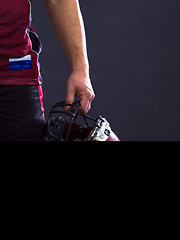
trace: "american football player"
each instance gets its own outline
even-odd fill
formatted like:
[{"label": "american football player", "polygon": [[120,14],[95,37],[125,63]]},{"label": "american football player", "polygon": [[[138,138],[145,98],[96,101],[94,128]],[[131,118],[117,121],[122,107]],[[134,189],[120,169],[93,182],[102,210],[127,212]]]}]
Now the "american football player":
[{"label": "american football player", "polygon": [[[40,40],[38,36],[32,27],[31,22],[31,4],[32,0],[0,0],[0,141],[39,141],[45,138],[46,121],[44,117],[42,82],[40,71],[39,57],[42,47]],[[91,107],[91,103],[95,96],[89,75],[89,66],[87,54],[86,38],[83,21],[78,0],[44,0],[53,27],[57,37],[63,47],[68,58],[71,68],[71,74],[67,82],[67,90],[66,103],[73,104],[75,95],[79,97],[81,105],[79,111],[83,114],[87,113]],[[32,3],[36,4],[36,0]]]}]

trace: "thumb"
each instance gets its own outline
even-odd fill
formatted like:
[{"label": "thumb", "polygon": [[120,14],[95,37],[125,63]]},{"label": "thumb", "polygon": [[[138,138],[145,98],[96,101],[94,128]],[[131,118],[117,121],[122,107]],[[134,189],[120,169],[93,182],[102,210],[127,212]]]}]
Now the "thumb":
[{"label": "thumb", "polygon": [[[67,89],[67,95],[65,101],[66,103],[71,104],[74,102],[74,98],[75,94],[73,90],[71,89]],[[65,106],[65,111],[68,111],[70,107],[68,105],[66,108]]]},{"label": "thumb", "polygon": [[67,95],[65,101],[67,103],[72,104],[74,101],[75,91],[74,93],[73,89],[67,89]]}]

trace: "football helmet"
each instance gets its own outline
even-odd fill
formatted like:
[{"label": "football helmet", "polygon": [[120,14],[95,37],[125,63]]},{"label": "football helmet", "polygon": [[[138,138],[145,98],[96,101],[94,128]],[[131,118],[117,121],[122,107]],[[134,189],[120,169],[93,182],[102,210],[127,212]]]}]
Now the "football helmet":
[{"label": "football helmet", "polygon": [[[64,141],[62,142],[71,141],[120,141],[119,139],[111,129],[110,125],[106,119],[100,116],[96,119],[90,116],[86,115],[79,114],[78,111],[80,107],[80,102],[75,100],[73,104],[68,104],[64,102],[58,102],[54,105],[53,105],[48,117],[47,124],[47,130],[48,132],[47,136],[48,140],[53,141]],[[66,106],[68,109],[64,110]]]}]

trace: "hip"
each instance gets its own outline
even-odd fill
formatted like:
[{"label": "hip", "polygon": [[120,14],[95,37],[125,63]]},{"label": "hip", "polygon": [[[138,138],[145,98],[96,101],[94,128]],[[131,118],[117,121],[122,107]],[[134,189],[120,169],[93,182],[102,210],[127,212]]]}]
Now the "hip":
[{"label": "hip", "polygon": [[0,85],[0,141],[6,140],[9,141],[27,141],[38,141],[43,139],[45,135],[46,120],[44,116],[43,97],[42,85]]}]

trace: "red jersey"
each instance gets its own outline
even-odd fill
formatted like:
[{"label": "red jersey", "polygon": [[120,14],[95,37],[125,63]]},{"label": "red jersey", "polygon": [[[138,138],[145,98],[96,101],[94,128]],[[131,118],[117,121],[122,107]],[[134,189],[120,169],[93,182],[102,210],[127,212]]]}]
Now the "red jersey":
[{"label": "red jersey", "polygon": [[37,35],[31,26],[31,2],[28,0],[0,0],[0,84],[11,85],[39,85],[41,82],[39,59],[39,54],[42,48],[41,43]]}]

